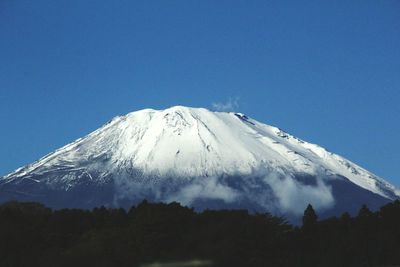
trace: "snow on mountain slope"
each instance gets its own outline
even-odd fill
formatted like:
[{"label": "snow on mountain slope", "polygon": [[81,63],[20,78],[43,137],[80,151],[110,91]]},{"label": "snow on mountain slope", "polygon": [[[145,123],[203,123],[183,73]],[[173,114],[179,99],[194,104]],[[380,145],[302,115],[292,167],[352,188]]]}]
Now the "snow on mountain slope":
[{"label": "snow on mountain slope", "polygon": [[[30,180],[35,183],[43,183],[61,187],[67,190],[74,187],[83,178],[91,180],[98,184],[104,183],[111,179],[117,179],[118,174],[145,177],[142,182],[150,185],[171,177],[176,181],[190,181],[195,178],[202,179],[221,176],[248,177],[256,175],[265,177],[278,195],[282,187],[300,186],[291,182],[281,183],[274,189],[274,176],[268,175],[272,172],[280,174],[281,178],[298,175],[318,177],[318,183],[344,177],[359,187],[389,199],[400,197],[400,191],[387,182],[344,158],[332,153],[317,145],[306,142],[286,133],[278,128],[261,123],[240,113],[212,112],[206,109],[176,106],[163,110],[144,109],[115,118],[102,127],[83,138],[65,146],[35,162],[19,169],[0,180],[0,184],[17,183],[23,180]],[[237,193],[234,189],[220,188],[216,185],[211,188],[206,186],[204,190],[209,191],[218,190],[227,194],[226,200]],[[322,191],[311,191],[317,196],[330,188],[322,185]],[[193,191],[182,191],[183,196]],[[125,185],[130,181],[121,181]],[[51,173],[51,179],[46,175]],[[286,205],[292,205],[291,201]]]}]

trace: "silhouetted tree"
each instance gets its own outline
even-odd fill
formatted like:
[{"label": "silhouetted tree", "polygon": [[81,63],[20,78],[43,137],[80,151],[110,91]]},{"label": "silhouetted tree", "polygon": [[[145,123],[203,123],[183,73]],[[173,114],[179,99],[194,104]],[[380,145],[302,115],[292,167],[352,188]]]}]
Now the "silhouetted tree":
[{"label": "silhouetted tree", "polygon": [[395,201],[382,207],[376,212],[370,211],[366,205],[362,206],[357,216],[353,218],[346,212],[342,216],[319,220],[312,206],[308,205],[304,212],[302,228],[290,226],[284,219],[268,214],[252,214],[245,210],[209,210],[198,213],[177,203],[163,204],[144,201],[136,207],[132,207],[127,214],[126,210],[102,207],[91,210],[65,209],[53,211],[40,204],[12,202],[0,205],[0,267],[11,267],[39,266],[43,267],[92,266],[106,267],[117,266],[136,266],[159,261],[170,262],[194,259],[203,259],[210,260],[220,267],[296,266],[322,266],[326,267],[347,266],[397,266],[400,262],[400,201]]},{"label": "silhouetted tree", "polygon": [[307,208],[305,209],[302,221],[303,223],[303,229],[307,230],[311,229],[316,225],[318,217],[313,208],[311,204],[308,204]]},{"label": "silhouetted tree", "polygon": [[364,204],[363,204],[358,213],[357,217],[360,219],[369,218],[373,216],[373,212]]}]

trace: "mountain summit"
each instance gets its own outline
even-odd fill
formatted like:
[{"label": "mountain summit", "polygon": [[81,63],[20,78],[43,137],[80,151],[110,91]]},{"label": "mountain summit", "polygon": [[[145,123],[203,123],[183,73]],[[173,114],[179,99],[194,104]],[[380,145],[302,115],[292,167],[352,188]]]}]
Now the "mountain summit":
[{"label": "mountain summit", "polygon": [[33,163],[18,169],[0,179],[0,201],[15,199],[40,201],[54,208],[69,207],[89,208],[100,205],[113,206],[128,206],[144,199],[167,202],[174,201],[200,209],[209,208],[245,208],[256,211],[269,211],[279,214],[298,216],[309,202],[319,211],[334,214],[346,210],[355,211],[364,202],[373,208],[400,196],[400,191],[392,185],[368,171],[340,156],[332,153],[317,145],[303,141],[275,127],[261,123],[241,113],[212,112],[206,109],[177,106],[163,110],[144,109],[115,118],[94,132],[63,147]]}]

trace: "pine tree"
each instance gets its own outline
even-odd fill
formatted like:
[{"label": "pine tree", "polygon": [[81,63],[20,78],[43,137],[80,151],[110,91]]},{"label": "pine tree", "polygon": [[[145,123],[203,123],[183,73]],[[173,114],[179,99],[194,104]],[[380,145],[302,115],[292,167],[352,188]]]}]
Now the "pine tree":
[{"label": "pine tree", "polygon": [[362,218],[361,219],[365,218],[369,218],[373,216],[373,212],[371,212],[371,210],[364,204],[363,204],[359,211],[358,216],[358,218]]},{"label": "pine tree", "polygon": [[313,208],[311,204],[309,204],[305,210],[304,212],[303,221],[303,229],[307,230],[310,229],[311,229],[316,225],[318,217]]}]

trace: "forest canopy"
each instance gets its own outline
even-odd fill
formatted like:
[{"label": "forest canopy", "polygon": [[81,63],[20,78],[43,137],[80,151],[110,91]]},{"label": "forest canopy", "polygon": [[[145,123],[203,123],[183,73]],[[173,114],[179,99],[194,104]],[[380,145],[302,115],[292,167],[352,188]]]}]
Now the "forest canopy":
[{"label": "forest canopy", "polygon": [[143,202],[129,210],[100,207],[92,210],[68,209],[52,210],[39,203],[29,203],[11,202],[0,205],[0,266],[8,267],[31,266],[163,266],[151,264],[155,262],[170,263],[164,266],[337,266],[362,266],[395,265],[400,263],[400,203],[397,199],[374,212],[363,205],[357,216],[351,217],[347,212],[338,217],[320,220],[310,204],[304,212],[303,225],[299,227],[291,225],[283,218],[273,216],[269,213],[259,214],[251,214],[244,210],[207,210],[200,213],[174,202],[169,204]]}]

